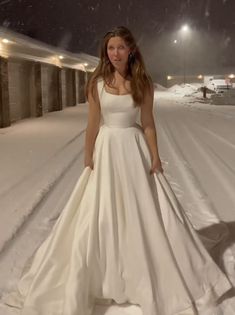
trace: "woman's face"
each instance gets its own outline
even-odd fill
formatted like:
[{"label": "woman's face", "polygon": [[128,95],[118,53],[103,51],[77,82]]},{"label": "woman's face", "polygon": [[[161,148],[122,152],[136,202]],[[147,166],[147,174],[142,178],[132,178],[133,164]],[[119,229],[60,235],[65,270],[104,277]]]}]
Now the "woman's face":
[{"label": "woman's face", "polygon": [[116,36],[110,38],[107,45],[107,51],[108,57],[115,69],[120,70],[125,69],[127,65],[128,61],[128,56],[130,52],[130,49],[122,38],[118,36]]}]

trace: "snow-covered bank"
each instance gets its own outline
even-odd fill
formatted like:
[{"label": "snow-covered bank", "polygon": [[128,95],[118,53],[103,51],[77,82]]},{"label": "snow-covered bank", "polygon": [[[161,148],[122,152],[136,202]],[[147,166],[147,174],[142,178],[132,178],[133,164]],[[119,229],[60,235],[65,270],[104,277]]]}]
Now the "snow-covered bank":
[{"label": "snow-covered bank", "polygon": [[193,83],[195,84],[189,84],[175,85],[166,90],[168,91],[167,92],[173,93],[182,96],[188,96],[194,94],[198,91],[201,86],[201,84],[197,84]]},{"label": "snow-covered bank", "polygon": [[50,190],[82,152],[84,137],[86,105],[80,105],[79,111],[76,107],[66,109],[62,112],[58,112],[50,113],[39,119],[27,119],[0,131],[0,145],[2,152],[0,158],[0,165],[2,166],[0,182],[0,196],[1,200],[0,213],[1,217],[0,226],[0,253],[8,242],[37,207]]},{"label": "snow-covered bank", "polygon": [[[194,93],[185,97],[180,93],[157,90],[156,96],[155,112],[160,153],[165,173],[191,221],[202,237],[203,242],[216,260],[233,280],[235,263],[234,256],[234,238],[232,234],[227,238],[229,231],[235,229],[234,195],[235,179],[234,159],[235,155],[235,107],[229,106],[221,107],[199,102],[199,94],[195,97]],[[18,203],[24,207],[14,214],[15,218],[10,214],[8,220],[12,220],[8,227],[3,226],[12,237],[15,222],[25,222],[16,237],[11,239],[0,256],[0,272],[1,292],[5,292],[14,287],[25,263],[49,232],[65,203],[83,167],[82,155],[84,136],[83,132],[86,122],[86,106],[78,106],[73,108],[69,108],[62,112],[48,114],[45,119],[33,120],[25,120],[18,124],[19,130],[14,129],[17,125],[1,130],[0,141],[5,145],[1,162],[6,185],[4,190],[0,189],[3,198],[13,197],[16,202],[6,204],[6,211]],[[110,307],[97,307],[94,315],[108,314],[113,315],[129,314],[142,315],[140,309],[136,306],[118,306],[114,305]],[[22,217],[22,213],[29,208],[23,199],[28,200],[29,205],[35,203],[38,191],[40,196],[44,196],[38,204],[33,215]],[[234,302],[234,298],[223,303],[219,314],[230,315],[235,311],[235,307],[229,308]],[[11,310],[2,307],[2,315],[11,314]],[[1,223],[5,218],[5,213],[0,212]],[[2,245],[6,242],[3,234]],[[54,185],[48,185],[52,181]],[[44,191],[42,187],[48,187]]]}]

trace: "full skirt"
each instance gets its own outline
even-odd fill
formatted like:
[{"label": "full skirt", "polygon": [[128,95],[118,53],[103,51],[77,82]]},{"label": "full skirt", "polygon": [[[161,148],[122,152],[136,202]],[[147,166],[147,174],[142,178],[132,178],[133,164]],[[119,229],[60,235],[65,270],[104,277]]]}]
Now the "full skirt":
[{"label": "full skirt", "polygon": [[181,207],[163,173],[150,174],[151,160],[147,144],[142,130],[138,125],[127,128],[112,128],[102,125],[96,140],[94,154],[94,169],[85,168],[76,185],[65,207],[49,235],[36,252],[30,267],[18,283],[18,292],[9,296],[7,303],[20,308],[20,315],[92,315],[95,303],[113,299],[117,303],[127,302],[140,305],[144,315],[179,315],[204,314],[220,296],[231,288],[230,282],[218,267],[208,253]]}]

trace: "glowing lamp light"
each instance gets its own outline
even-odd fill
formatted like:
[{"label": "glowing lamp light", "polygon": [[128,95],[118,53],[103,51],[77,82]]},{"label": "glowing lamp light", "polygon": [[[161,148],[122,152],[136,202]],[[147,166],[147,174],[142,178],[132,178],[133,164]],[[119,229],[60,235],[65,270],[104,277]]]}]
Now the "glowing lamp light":
[{"label": "glowing lamp light", "polygon": [[6,44],[10,43],[9,42],[9,40],[5,38],[1,40],[3,41],[2,42]]},{"label": "glowing lamp light", "polygon": [[176,38],[174,41],[175,44],[178,42]]},{"label": "glowing lamp light", "polygon": [[187,32],[189,30],[189,26],[186,24],[182,26],[182,30],[183,32]]},{"label": "glowing lamp light", "polygon": [[84,66],[88,66],[88,63],[84,63]]},{"label": "glowing lamp light", "polygon": [[171,80],[173,77],[169,75],[168,77],[167,75],[167,80]]},{"label": "glowing lamp light", "polygon": [[61,55],[60,54],[59,59],[63,60],[61,59],[63,59],[65,58]]},{"label": "glowing lamp light", "polygon": [[228,77],[231,79],[235,78],[235,75],[234,74],[230,74]]},{"label": "glowing lamp light", "polygon": [[202,75],[197,75],[199,76],[196,78],[201,79],[204,77]]}]

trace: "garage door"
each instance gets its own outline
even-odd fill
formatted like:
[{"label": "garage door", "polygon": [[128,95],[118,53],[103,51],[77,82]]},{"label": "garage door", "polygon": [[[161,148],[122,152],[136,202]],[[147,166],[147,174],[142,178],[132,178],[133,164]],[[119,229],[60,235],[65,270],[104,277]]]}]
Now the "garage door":
[{"label": "garage door", "polygon": [[30,81],[31,67],[30,63],[13,60],[10,60],[8,64],[9,78],[9,91],[10,113],[10,118],[12,122],[25,118],[30,117],[31,113],[30,108]]}]

